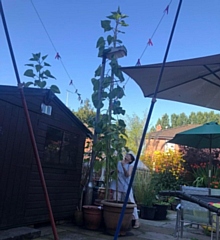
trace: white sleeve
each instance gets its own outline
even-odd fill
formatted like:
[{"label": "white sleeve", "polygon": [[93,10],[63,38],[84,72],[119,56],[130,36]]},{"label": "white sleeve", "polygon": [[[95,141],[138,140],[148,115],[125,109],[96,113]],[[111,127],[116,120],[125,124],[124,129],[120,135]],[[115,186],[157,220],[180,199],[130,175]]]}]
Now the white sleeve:
[{"label": "white sleeve", "polygon": [[135,161],[134,161],[129,165],[132,166],[134,167]]}]

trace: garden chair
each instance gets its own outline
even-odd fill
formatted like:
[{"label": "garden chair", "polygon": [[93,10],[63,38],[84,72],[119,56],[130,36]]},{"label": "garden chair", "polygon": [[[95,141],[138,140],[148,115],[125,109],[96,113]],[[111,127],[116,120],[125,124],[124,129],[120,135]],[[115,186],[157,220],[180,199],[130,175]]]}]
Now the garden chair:
[{"label": "garden chair", "polygon": [[[188,201],[182,200],[181,201],[180,205],[177,209],[176,225],[175,230],[176,237],[179,239],[179,235],[182,239],[183,235],[183,232],[184,224],[189,223],[192,227],[195,223],[198,229],[199,225],[203,225],[210,226],[210,215],[209,211],[205,208],[202,207],[197,204]],[[204,195],[209,195],[210,193],[209,188],[202,188],[187,186],[182,186],[180,190],[187,194]]]},{"label": "garden chair", "polygon": [[[216,213],[211,212],[211,219],[212,223],[211,234],[211,240],[215,239],[214,238],[214,232],[216,232],[216,230],[219,229],[220,216],[219,218]],[[213,196],[220,196],[220,189],[212,189],[211,187],[210,191],[210,195]],[[218,235],[217,233],[217,239],[218,237],[219,233]],[[218,224],[218,228],[217,228],[217,224]]]}]

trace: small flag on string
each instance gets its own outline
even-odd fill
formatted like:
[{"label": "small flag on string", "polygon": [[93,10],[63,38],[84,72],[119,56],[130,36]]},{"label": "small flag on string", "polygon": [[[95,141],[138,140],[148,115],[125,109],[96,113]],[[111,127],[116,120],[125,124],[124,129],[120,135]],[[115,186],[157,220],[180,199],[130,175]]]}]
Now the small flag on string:
[{"label": "small flag on string", "polygon": [[149,39],[147,44],[150,46],[153,46],[152,40],[150,39]]},{"label": "small flag on string", "polygon": [[136,66],[141,66],[140,60],[139,58],[136,64]]},{"label": "small flag on string", "polygon": [[168,4],[164,11],[164,14],[166,11],[167,15],[169,10],[169,5]]},{"label": "small flag on string", "polygon": [[61,57],[57,51],[56,57],[55,55],[55,59],[58,59],[58,61]]},{"label": "small flag on string", "polygon": [[70,80],[70,81],[69,85],[73,85],[73,80]]}]

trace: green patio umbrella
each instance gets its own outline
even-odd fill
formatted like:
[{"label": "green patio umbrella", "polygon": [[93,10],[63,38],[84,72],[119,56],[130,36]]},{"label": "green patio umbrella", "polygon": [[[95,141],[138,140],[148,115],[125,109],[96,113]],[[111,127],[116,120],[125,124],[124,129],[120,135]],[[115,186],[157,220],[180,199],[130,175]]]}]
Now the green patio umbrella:
[{"label": "green patio umbrella", "polygon": [[171,143],[175,143],[175,144],[187,146],[197,148],[208,148],[210,153],[209,162],[209,183],[210,185],[211,175],[211,167],[212,163],[211,158],[211,149],[214,148],[220,148],[220,125],[217,124],[219,123],[214,122],[210,122],[201,126],[182,132],[179,133],[174,136],[175,137],[167,142]]}]

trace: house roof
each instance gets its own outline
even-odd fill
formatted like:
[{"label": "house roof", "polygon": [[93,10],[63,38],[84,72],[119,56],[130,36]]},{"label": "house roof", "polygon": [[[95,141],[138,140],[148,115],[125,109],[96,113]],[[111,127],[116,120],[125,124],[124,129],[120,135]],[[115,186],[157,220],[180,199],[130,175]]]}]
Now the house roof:
[{"label": "house roof", "polygon": [[181,132],[197,127],[202,125],[200,124],[188,124],[188,125],[176,127],[174,128],[162,129],[162,130],[150,133],[148,138],[150,139],[154,139],[169,140],[173,138],[176,134]]},{"label": "house roof", "polygon": [[[86,133],[87,137],[92,138],[93,135],[91,131],[72,113],[70,109],[66,107],[64,103],[50,90],[49,89],[31,88],[27,87],[29,88],[24,88],[24,95],[28,96],[32,95],[36,97],[37,96],[42,96],[45,98],[44,99],[48,100],[48,98],[56,103],[66,115],[73,121],[76,126],[84,132]],[[3,95],[10,95],[10,94],[14,96],[20,94],[18,87],[14,86],[6,86],[0,85],[0,99],[4,98],[3,97]]]}]

